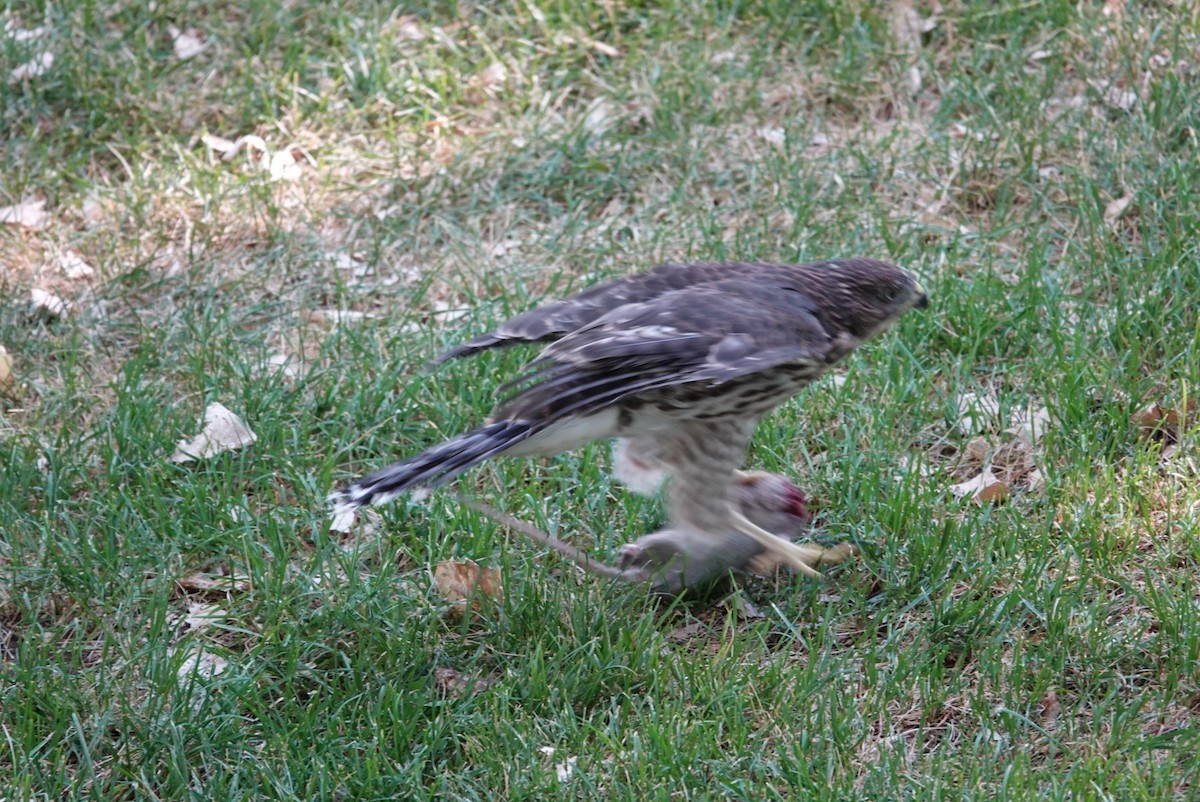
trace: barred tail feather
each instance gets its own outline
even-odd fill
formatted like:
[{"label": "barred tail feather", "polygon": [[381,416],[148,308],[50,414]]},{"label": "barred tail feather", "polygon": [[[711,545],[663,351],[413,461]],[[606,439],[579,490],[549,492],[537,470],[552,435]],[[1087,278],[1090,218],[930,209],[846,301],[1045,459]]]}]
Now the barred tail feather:
[{"label": "barred tail feather", "polygon": [[502,420],[458,436],[405,460],[396,463],[352,482],[331,494],[335,517],[351,514],[362,507],[389,503],[405,492],[417,487],[436,487],[448,482],[464,471],[506,450],[529,437],[535,430],[530,421]]}]

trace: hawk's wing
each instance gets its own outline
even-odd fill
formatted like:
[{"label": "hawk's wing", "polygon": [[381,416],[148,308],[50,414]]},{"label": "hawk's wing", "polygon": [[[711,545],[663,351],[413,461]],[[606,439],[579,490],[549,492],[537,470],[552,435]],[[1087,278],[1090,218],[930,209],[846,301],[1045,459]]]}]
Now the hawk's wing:
[{"label": "hawk's wing", "polygon": [[619,307],[647,302],[667,294],[731,278],[749,279],[764,275],[785,275],[792,269],[787,266],[764,263],[700,263],[690,264],[666,263],[648,271],[628,276],[598,285],[563,300],[547,304],[512,318],[496,329],[457,346],[436,358],[430,365],[435,366],[451,359],[471,355],[483,350],[522,343],[545,342],[557,340],[593,322]]},{"label": "hawk's wing", "polygon": [[760,278],[728,278],[661,294],[647,301],[621,305],[548,346],[523,375],[500,390],[524,388],[500,407],[496,417],[542,418],[594,412],[626,398],[690,383],[717,385],[786,364],[810,365],[815,377],[845,352],[843,339],[826,330],[812,313],[813,300],[801,291]]}]

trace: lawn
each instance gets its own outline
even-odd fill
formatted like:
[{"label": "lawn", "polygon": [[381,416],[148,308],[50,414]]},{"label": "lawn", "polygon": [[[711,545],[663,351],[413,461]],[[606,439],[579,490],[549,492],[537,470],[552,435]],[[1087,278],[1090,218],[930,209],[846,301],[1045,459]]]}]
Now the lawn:
[{"label": "lawn", "polygon": [[[9,3],[0,17],[0,799],[474,799],[1151,800],[1200,798],[1200,469],[1200,15],[1189,3],[645,0],[377,3],[373,1]],[[423,371],[439,350],[551,298],[668,260],[816,261],[857,255],[893,260],[919,274],[933,301],[763,422],[748,464],[792,476],[818,504],[817,537],[861,543],[864,553],[820,582],[781,573],[678,602],[593,578],[441,493],[397,503],[347,532],[330,531],[324,497],[338,483],[480,422],[500,387],[534,352],[519,348]],[[554,459],[499,462],[468,473],[458,487],[609,560],[619,545],[659,526],[662,506],[613,482],[603,444]],[[257,436],[224,454],[174,462],[177,445],[198,435],[210,404],[224,404]],[[433,568],[447,559],[497,570],[503,592],[464,611],[438,592]]]}]

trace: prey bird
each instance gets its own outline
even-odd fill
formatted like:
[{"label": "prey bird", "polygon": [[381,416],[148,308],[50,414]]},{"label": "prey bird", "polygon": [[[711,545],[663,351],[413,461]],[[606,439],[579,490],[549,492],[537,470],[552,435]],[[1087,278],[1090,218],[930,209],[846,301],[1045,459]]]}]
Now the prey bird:
[{"label": "prey bird", "polygon": [[772,532],[755,521],[737,496],[745,475],[740,470],[752,434],[761,418],[910,309],[928,306],[928,295],[913,275],[900,267],[871,259],[847,259],[814,264],[725,263],[665,264],[648,271],[611,281],[522,314],[440,356],[434,364],[486,350],[524,343],[548,343],[520,375],[500,388],[505,397],[482,426],[346,485],[332,494],[335,515],[345,516],[364,506],[385,504],[415,487],[437,487],[493,456],[556,455],[595,440],[615,439],[614,474],[637,492],[651,492],[667,481],[669,526],[622,548],[618,564],[629,577],[671,592],[690,587],[757,555],[776,559],[812,576],[826,549],[791,542],[792,533]]},{"label": "prey bird", "polygon": [[[690,539],[685,544],[694,547],[690,554],[680,553],[684,544],[675,530],[665,529],[644,536],[622,548],[616,567],[601,562],[572,544],[557,539],[528,523],[494,508],[486,502],[451,491],[459,502],[567,558],[585,571],[599,577],[649,585],[656,592],[673,595],[697,586],[704,586],[730,573],[771,574],[779,565],[778,555],[767,555],[765,547],[750,537],[735,531],[699,544]],[[734,483],[734,503],[741,514],[776,537],[790,541],[802,537],[814,520],[805,494],[781,474],[753,471],[739,473]],[[838,562],[853,553],[853,546],[844,542],[830,549],[808,546],[815,561]]]}]

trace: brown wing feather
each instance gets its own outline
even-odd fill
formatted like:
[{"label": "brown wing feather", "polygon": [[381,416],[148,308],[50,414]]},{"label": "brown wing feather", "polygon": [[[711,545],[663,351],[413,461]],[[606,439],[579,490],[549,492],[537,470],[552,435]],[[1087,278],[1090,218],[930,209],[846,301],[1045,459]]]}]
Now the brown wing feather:
[{"label": "brown wing feather", "polygon": [[[631,275],[595,286],[566,299],[547,304],[512,318],[493,331],[483,334],[444,353],[431,362],[432,367],[452,359],[472,355],[481,351],[523,343],[551,342],[592,323],[615,309],[632,304],[644,303],[676,291],[730,279],[756,280],[760,277],[795,280],[796,266],[767,263],[666,263],[643,273]],[[814,270],[824,269],[829,262],[804,267]]]},{"label": "brown wing feather", "polygon": [[525,387],[500,405],[496,418],[586,414],[625,399],[689,383],[719,384],[789,363],[810,363],[815,377],[842,352],[810,311],[811,298],[745,279],[732,279],[663,294],[647,302],[623,305],[547,347],[531,365],[530,371],[501,388],[500,392]]}]

